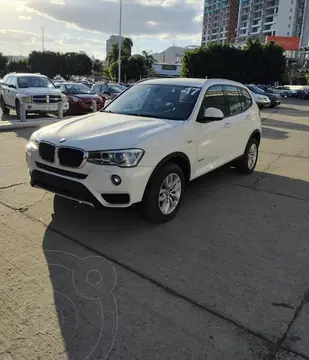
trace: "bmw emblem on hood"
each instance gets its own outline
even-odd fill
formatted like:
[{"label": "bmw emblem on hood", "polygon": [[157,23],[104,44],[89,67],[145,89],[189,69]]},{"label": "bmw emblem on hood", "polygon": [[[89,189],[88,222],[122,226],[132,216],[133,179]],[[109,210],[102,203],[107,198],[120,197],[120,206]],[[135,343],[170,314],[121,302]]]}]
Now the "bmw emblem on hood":
[{"label": "bmw emblem on hood", "polygon": [[66,140],[66,138],[61,138],[63,139],[60,139],[59,143],[64,143]]}]

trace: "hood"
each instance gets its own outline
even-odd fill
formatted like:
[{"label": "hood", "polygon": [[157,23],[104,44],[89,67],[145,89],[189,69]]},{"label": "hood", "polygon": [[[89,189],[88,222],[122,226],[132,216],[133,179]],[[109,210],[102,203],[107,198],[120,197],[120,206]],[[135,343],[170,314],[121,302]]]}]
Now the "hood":
[{"label": "hood", "polygon": [[254,99],[262,98],[266,100],[269,100],[268,96],[263,94],[262,96],[262,94],[258,94],[251,92],[252,96],[253,94]]},{"label": "hood", "polygon": [[75,97],[83,100],[87,99],[91,99],[98,100],[102,98],[96,94],[67,94],[68,97]]},{"label": "hood", "polygon": [[137,146],[139,142],[160,132],[165,131],[182,124],[182,121],[178,121],[148,118],[135,116],[105,113],[103,112],[97,112],[97,113],[62,121],[43,128],[34,133],[39,141],[45,140],[55,144],[59,144],[60,139],[66,138],[64,145],[81,148],[87,151],[94,150],[120,149]]},{"label": "hood", "polygon": [[266,92],[262,95],[269,97],[275,98],[279,98],[280,96],[281,95],[269,92]]},{"label": "hood", "polygon": [[29,96],[34,95],[60,95],[62,94],[60,90],[55,88],[48,88],[34,87],[31,87],[27,88],[21,88],[18,90],[20,94]]}]

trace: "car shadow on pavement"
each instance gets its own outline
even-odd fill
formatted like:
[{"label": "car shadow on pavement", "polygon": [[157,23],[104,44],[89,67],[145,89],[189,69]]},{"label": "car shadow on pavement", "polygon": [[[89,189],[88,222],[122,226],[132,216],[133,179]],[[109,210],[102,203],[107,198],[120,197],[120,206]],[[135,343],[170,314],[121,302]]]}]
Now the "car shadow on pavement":
[{"label": "car shadow on pavement", "polygon": [[[290,130],[305,131],[309,131],[309,125],[296,123],[292,122],[283,121],[277,120],[273,118],[270,118],[263,121],[263,126],[268,126],[273,127],[286,129]],[[308,121],[309,119],[309,113],[308,115]]]},{"label": "car shadow on pavement", "polygon": [[[293,105],[297,105],[297,107],[290,107],[286,106],[286,104],[283,105],[281,109],[279,105],[278,112],[285,116],[290,116],[294,118],[301,117],[309,118],[307,107],[308,107],[308,101],[301,101],[293,103]],[[303,107],[307,108],[303,110],[302,107]]]},{"label": "car shadow on pavement", "polygon": [[[139,325],[141,332],[130,334],[124,328],[130,324],[116,323],[119,315],[116,310],[117,290],[115,300],[111,295],[115,277],[111,263],[120,265],[171,290],[193,300],[212,311],[220,313],[245,327],[262,334],[269,339],[279,339],[293,317],[294,310],[276,308],[270,304],[283,298],[293,307],[297,307],[299,299],[292,291],[297,282],[297,289],[307,286],[307,276],[300,275],[300,269],[307,269],[307,256],[309,249],[306,229],[308,224],[308,203],[301,206],[299,202],[294,206],[290,197],[305,196],[309,202],[309,182],[268,174],[265,188],[255,190],[257,182],[265,177],[264,173],[255,172],[251,177],[239,175],[232,169],[225,167],[200,178],[193,182],[187,190],[179,213],[173,221],[162,225],[150,224],[144,221],[133,211],[119,211],[99,210],[56,196],[54,202],[54,214],[43,241],[43,248],[49,269],[49,273],[54,295],[54,305],[58,315],[59,324],[69,360],[83,360],[88,357],[104,359],[113,346],[116,332],[117,342],[129,342],[133,353],[140,342],[149,349],[146,358],[155,358],[156,351],[152,337],[142,335],[151,328],[146,319]],[[82,259],[83,249],[90,250],[95,258]],[[110,358],[119,359],[121,354],[114,353]],[[272,192],[287,194],[279,197]],[[122,318],[129,316],[123,309]],[[140,298],[136,287],[136,299]],[[289,230],[290,223],[293,223],[293,229]],[[117,353],[118,345],[113,348]],[[149,298],[146,302],[156,300]]]},{"label": "car shadow on pavement", "polygon": [[280,140],[288,139],[290,137],[289,132],[280,130],[274,129],[273,128],[264,126],[267,121],[270,121],[268,120],[264,120],[262,124],[262,137],[267,139]]}]

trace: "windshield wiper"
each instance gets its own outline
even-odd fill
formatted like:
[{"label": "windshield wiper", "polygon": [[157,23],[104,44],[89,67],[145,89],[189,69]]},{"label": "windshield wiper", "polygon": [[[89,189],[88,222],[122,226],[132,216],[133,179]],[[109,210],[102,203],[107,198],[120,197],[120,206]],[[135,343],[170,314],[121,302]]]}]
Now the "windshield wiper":
[{"label": "windshield wiper", "polygon": [[137,116],[142,117],[157,118],[162,119],[163,117],[161,116],[149,114],[133,113],[125,113],[122,115],[126,115]]}]

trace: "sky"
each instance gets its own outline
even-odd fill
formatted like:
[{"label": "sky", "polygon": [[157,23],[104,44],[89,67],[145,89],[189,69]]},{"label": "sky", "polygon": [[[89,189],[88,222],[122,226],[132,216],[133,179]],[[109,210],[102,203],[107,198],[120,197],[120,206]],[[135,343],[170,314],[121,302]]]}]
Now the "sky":
[{"label": "sky", "polygon": [[[41,27],[44,27],[45,50],[66,52],[71,51],[82,51],[101,60],[105,59],[106,40],[113,34],[119,34],[119,8],[120,0],[0,0],[0,51],[5,55],[21,55],[26,56],[31,50],[42,50]],[[202,24],[202,14],[203,0],[123,0],[122,21],[122,35],[130,37],[133,41],[133,53],[139,53],[144,50],[155,52],[159,52],[174,44],[178,46],[199,45],[201,40]]]}]

